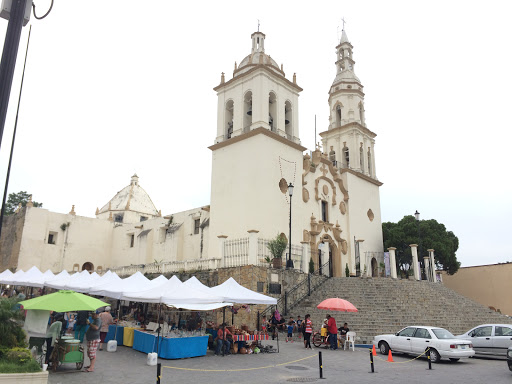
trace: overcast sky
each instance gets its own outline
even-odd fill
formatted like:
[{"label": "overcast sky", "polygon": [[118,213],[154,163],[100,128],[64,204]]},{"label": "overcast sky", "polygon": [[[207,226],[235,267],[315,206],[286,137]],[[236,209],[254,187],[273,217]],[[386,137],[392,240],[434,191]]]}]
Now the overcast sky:
[{"label": "overcast sky", "polygon": [[[510,49],[512,1],[250,1],[96,1],[56,0],[51,14],[42,21],[31,18],[32,30],[9,192],[28,191],[49,210],[67,214],[74,203],[78,215],[93,217],[96,209],[107,203],[137,172],[141,185],[164,215],[210,204],[211,151],[207,147],[215,142],[217,98],[212,88],[219,84],[221,71],[230,79],[235,64],[251,52],[250,35],[257,30],[258,18],[266,36],[265,51],[283,67],[288,80],[297,72],[297,83],[304,89],[299,99],[299,129],[303,146],[314,149],[314,120],[317,115],[317,133],[328,129],[328,90],[335,76],[335,50],[341,31],[341,18],[346,20],[345,30],[354,47],[355,71],[365,88],[366,125],[376,134],[376,168],[381,187],[382,221],[396,221],[418,209],[424,219],[436,219],[456,234],[461,242],[457,255],[463,266],[512,261],[511,229],[512,193],[510,150],[512,125],[509,117],[512,85],[512,54]],[[28,31],[28,26],[23,30],[8,116],[0,153],[0,178],[3,190]],[[35,0],[39,16],[45,12],[51,0]],[[1,46],[8,22],[0,18]]]}]

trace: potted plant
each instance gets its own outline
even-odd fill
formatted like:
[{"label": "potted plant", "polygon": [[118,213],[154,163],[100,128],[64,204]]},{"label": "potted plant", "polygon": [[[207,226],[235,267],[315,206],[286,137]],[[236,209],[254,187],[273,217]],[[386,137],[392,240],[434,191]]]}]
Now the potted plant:
[{"label": "potted plant", "polygon": [[282,268],[282,256],[287,246],[287,242],[285,238],[279,234],[274,238],[267,243],[267,246],[273,258],[272,261],[274,268]]}]

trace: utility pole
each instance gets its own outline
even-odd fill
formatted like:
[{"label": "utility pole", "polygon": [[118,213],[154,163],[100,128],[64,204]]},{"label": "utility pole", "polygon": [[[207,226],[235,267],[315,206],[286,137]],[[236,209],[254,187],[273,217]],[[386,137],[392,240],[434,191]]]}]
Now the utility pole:
[{"label": "utility pole", "polygon": [[12,0],[9,20],[5,38],[0,67],[0,148],[1,145],[6,118],[15,67],[23,22],[26,4],[26,0]]}]

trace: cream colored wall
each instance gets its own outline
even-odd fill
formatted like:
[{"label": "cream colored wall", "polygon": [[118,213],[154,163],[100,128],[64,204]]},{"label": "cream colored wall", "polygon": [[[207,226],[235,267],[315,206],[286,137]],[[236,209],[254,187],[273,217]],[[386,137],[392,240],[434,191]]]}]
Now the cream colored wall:
[{"label": "cream colored wall", "polygon": [[[45,209],[32,207],[27,209],[25,224],[23,231],[18,264],[18,268],[25,270],[35,266],[43,271],[50,269],[54,272],[59,272],[64,269],[71,271],[75,263],[79,264],[80,269],[85,262],[92,262],[94,267],[101,266],[105,268],[105,264],[108,260],[112,230],[111,222],[67,214],[54,213]],[[50,231],[57,233],[56,245],[48,244],[48,235]],[[65,223],[70,223],[65,232],[59,227]]]},{"label": "cream colored wall", "polygon": [[449,275],[443,271],[442,276],[443,284],[449,288],[479,303],[488,307],[493,307],[500,310],[504,314],[512,316],[512,302],[509,297],[512,287],[512,263],[501,264],[459,268],[458,272],[453,275]]},{"label": "cream colored wall", "polygon": [[[259,230],[258,237],[267,239],[275,237],[277,233],[285,233],[288,238],[289,226],[289,203],[286,195],[279,190],[279,182],[281,178],[285,178],[287,183],[292,182],[296,187],[292,201],[292,218],[297,213],[301,204],[300,191],[302,162],[302,151],[291,147],[263,134],[259,134],[217,149],[212,152],[212,168],[211,215],[209,249],[210,257],[220,257],[218,235],[226,235],[230,239],[244,238],[248,236],[247,230]],[[292,244],[300,244],[302,237],[302,226],[292,226]],[[283,161],[280,169],[279,157],[295,163],[294,168]]]},{"label": "cream colored wall", "polygon": [[[357,240],[364,239],[364,242],[360,244],[360,254],[362,262],[366,251],[379,252],[383,252],[383,242],[380,203],[379,187],[355,175],[348,173],[344,173],[343,178],[350,197],[348,204],[348,215],[347,234],[350,246],[351,257],[355,260],[354,236]],[[370,208],[373,212],[374,216],[373,222],[369,219],[367,213]],[[361,262],[361,273],[365,268]]]}]

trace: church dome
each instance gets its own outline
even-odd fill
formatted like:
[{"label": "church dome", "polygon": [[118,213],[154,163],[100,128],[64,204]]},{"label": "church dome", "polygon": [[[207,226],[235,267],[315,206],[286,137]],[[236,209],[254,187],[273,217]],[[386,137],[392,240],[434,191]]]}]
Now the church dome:
[{"label": "church dome", "polygon": [[154,217],[160,215],[148,194],[139,184],[137,175],[136,174],[132,176],[130,184],[117,193],[114,197],[97,212],[97,216],[103,213],[119,211],[131,211],[140,214]]},{"label": "church dome", "polygon": [[240,63],[240,64],[235,70],[232,77],[236,77],[247,72],[253,68],[258,65],[263,65],[274,72],[279,75],[284,76],[284,72],[280,69],[276,61],[269,56],[265,53],[264,44],[265,35],[261,32],[257,31],[251,35],[252,43],[252,49],[251,54],[247,55]]}]

